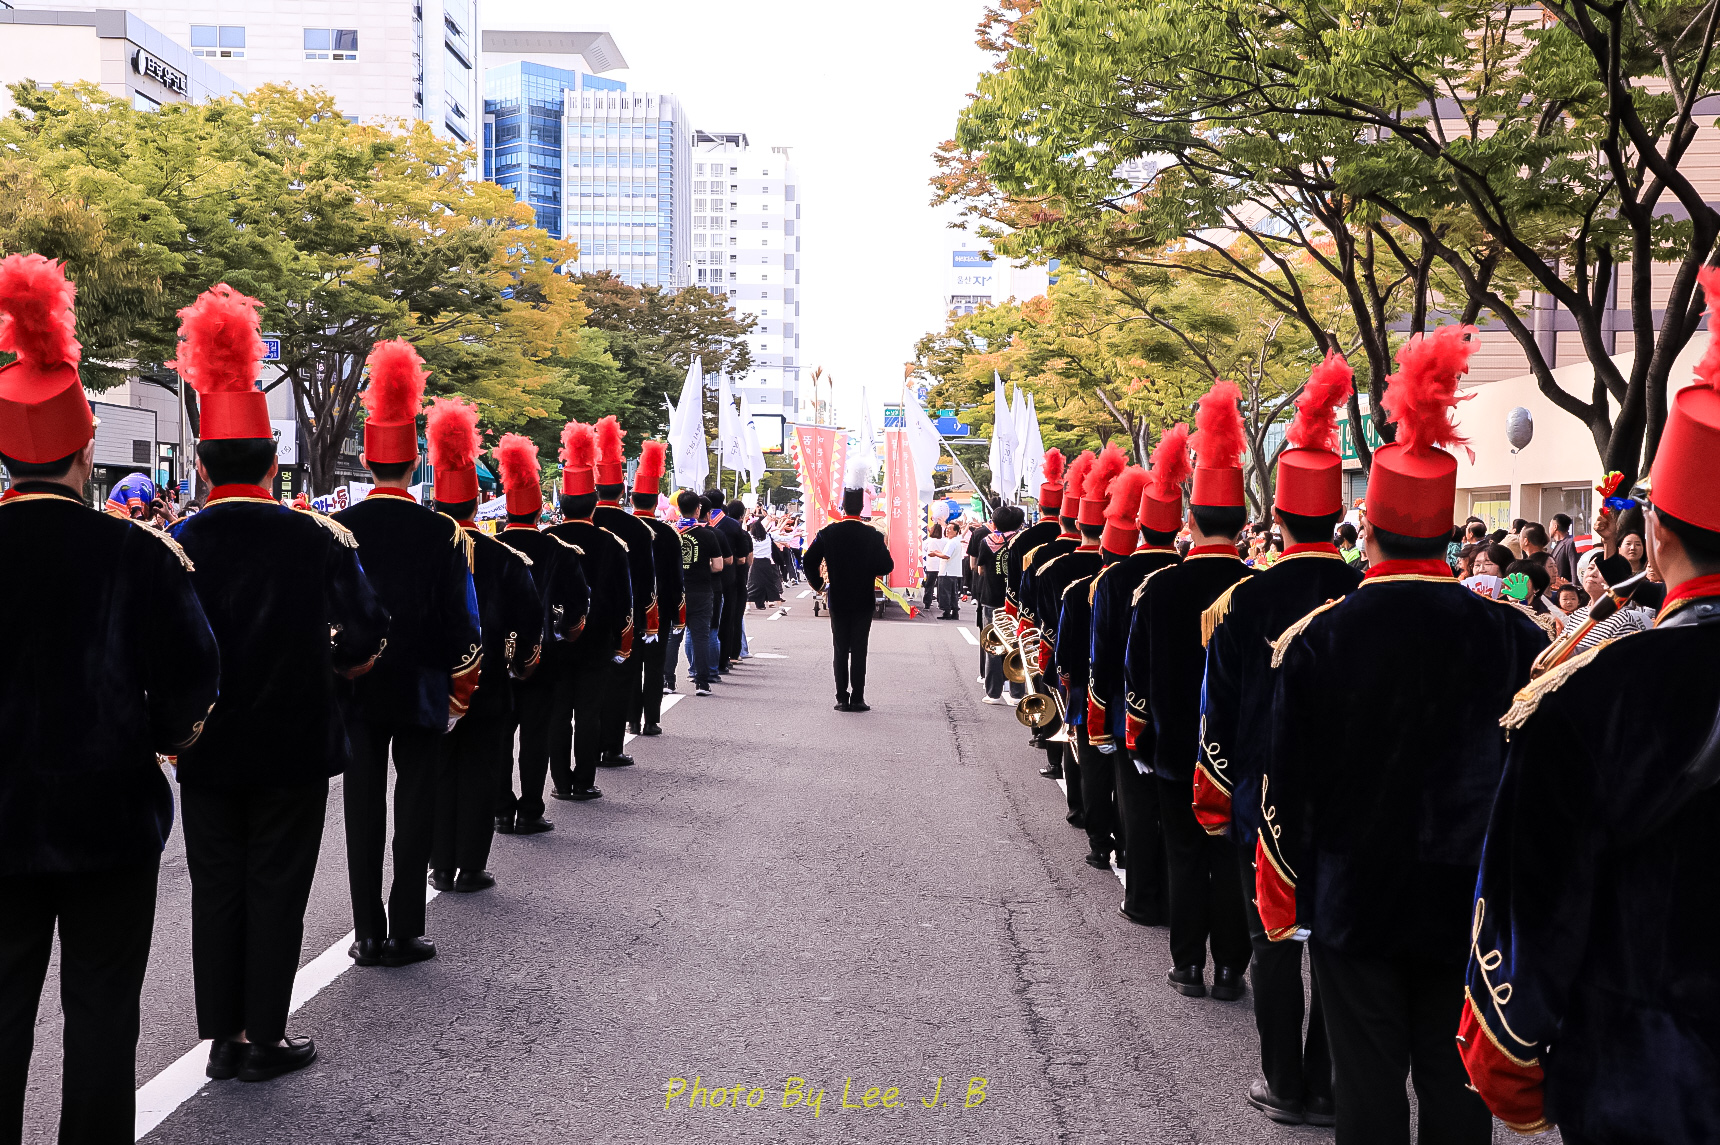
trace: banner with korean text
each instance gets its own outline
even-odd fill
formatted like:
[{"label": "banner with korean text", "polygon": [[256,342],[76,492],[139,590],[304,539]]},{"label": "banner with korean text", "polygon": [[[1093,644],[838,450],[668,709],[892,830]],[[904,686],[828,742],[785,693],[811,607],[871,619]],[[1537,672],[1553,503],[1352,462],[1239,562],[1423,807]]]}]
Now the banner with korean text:
[{"label": "banner with korean text", "polygon": [[846,462],[847,430],[838,427],[794,425],[790,445],[802,490],[803,520],[806,544],[810,544],[818,529],[839,515]]},{"label": "banner with korean text", "polygon": [[885,448],[885,505],[888,547],[895,565],[887,582],[893,589],[909,588],[921,583],[923,577],[922,558],[921,516],[913,458],[906,428],[893,428],[884,430]]}]

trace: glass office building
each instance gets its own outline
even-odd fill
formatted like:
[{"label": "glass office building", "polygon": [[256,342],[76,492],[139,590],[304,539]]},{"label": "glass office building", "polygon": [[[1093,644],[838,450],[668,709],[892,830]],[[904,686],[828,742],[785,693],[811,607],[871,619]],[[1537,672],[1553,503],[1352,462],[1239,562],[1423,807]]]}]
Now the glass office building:
[{"label": "glass office building", "polygon": [[563,117],[567,93],[585,90],[609,92],[626,91],[623,82],[521,60],[485,71],[483,178],[513,191],[518,200],[532,205],[539,226],[557,238],[563,237]]}]

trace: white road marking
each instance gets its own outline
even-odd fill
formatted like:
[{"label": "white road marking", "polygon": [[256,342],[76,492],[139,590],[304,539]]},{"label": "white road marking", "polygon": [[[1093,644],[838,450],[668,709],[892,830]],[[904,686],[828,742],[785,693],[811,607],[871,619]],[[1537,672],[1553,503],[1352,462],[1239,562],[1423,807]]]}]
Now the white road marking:
[{"label": "white road marking", "polygon": [[804,599],[814,593],[810,588],[804,590],[797,594],[797,599]]},{"label": "white road marking", "polygon": [[[136,1094],[136,1112],[134,1124],[134,1141],[141,1139],[160,1125],[174,1111],[198,1093],[208,1082],[205,1072],[211,1043],[207,1040],[198,1044],[139,1088]],[[296,973],[288,1013],[295,1013],[354,964],[346,952],[356,938],[355,932],[349,932]],[[665,714],[685,697],[677,693],[663,697],[662,710]],[[426,902],[433,900],[440,892],[426,885]],[[636,736],[627,732],[623,742],[631,742]]]},{"label": "white road marking", "polygon": [[971,629],[966,626],[958,626],[958,630],[966,642],[973,646],[977,646],[981,643]]},{"label": "white road marking", "polygon": [[759,652],[755,652],[748,658],[757,659],[787,659],[787,655]]},{"label": "white road marking", "polygon": [[791,606],[784,605],[766,618],[767,621],[775,621],[781,619],[789,611]]}]

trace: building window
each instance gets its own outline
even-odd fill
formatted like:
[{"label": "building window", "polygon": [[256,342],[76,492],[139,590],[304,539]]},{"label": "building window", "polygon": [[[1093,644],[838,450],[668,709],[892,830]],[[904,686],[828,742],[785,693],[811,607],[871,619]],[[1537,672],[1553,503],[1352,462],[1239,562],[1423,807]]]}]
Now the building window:
[{"label": "building window", "polygon": [[161,106],[160,102],[139,91],[132,91],[132,103],[135,110],[142,112],[154,112],[159,110]]},{"label": "building window", "polygon": [[323,59],[339,61],[356,61],[358,57],[358,31],[350,29],[306,28],[303,31],[303,41],[306,59]]},{"label": "building window", "polygon": [[246,30],[245,26],[190,25],[190,33],[194,56],[212,58],[245,58]]}]

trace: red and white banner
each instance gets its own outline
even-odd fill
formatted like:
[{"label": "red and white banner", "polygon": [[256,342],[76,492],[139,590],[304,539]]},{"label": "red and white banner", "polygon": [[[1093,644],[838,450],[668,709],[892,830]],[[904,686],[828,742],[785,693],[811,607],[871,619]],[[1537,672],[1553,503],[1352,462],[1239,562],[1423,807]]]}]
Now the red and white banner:
[{"label": "red and white banner", "polygon": [[885,492],[884,503],[887,522],[887,539],[894,566],[888,580],[889,587],[900,589],[913,587],[922,581],[921,526],[916,477],[911,449],[905,429],[893,428],[884,430],[885,448]]},{"label": "red and white banner", "polygon": [[847,447],[847,431],[838,427],[794,425],[790,443],[802,490],[803,518],[805,541],[808,545],[820,528],[840,513]]}]

